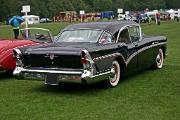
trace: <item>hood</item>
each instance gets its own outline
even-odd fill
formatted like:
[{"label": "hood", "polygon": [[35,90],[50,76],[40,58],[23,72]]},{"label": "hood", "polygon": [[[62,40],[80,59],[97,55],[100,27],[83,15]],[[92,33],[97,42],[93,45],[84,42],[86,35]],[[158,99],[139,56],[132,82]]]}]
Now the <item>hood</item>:
[{"label": "hood", "polygon": [[17,47],[23,47],[24,46],[38,44],[30,40],[24,40],[10,39],[0,39],[0,53],[4,52],[5,51],[9,51],[7,50],[13,49]]}]

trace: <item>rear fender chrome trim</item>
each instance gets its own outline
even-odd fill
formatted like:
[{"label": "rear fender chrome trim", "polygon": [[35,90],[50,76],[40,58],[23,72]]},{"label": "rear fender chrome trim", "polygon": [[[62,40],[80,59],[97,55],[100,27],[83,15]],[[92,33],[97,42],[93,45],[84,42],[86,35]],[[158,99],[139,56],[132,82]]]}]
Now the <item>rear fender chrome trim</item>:
[{"label": "rear fender chrome trim", "polygon": [[114,57],[116,57],[120,56],[123,60],[125,63],[125,60],[122,54],[120,53],[114,53],[112,54],[105,55],[103,56],[97,57],[92,60],[97,61],[98,61],[102,59],[106,59]]}]

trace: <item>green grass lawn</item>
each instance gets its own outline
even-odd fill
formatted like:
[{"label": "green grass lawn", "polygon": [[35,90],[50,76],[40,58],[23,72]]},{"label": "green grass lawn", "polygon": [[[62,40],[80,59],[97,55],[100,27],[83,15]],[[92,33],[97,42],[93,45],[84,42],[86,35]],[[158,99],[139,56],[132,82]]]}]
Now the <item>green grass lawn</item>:
[{"label": "green grass lawn", "polygon": [[[158,26],[154,24],[149,25],[143,24],[142,27],[145,34],[152,35],[165,35],[168,39],[168,56],[165,62],[164,68],[160,70],[147,70],[141,73],[129,77],[122,80],[120,84],[116,88],[108,89],[104,89],[98,85],[87,85],[67,84],[56,87],[49,87],[44,85],[43,81],[18,80],[10,76],[4,72],[0,72],[0,120],[86,120],[156,120],[180,120],[180,22],[166,22]],[[58,33],[60,29],[67,25],[69,23],[41,24],[34,26],[48,28],[53,31],[54,36]],[[0,38],[5,38],[12,37],[12,30],[10,26],[0,26]]]}]

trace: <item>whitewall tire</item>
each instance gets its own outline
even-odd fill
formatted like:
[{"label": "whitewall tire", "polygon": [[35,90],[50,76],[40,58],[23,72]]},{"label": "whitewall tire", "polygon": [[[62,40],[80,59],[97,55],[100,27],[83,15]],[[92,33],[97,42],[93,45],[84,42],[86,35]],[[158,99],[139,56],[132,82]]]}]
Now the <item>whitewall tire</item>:
[{"label": "whitewall tire", "polygon": [[111,71],[113,74],[114,75],[110,76],[106,82],[107,86],[110,87],[116,87],[118,84],[120,80],[120,76],[121,72],[120,65],[117,61],[113,61],[111,69]]},{"label": "whitewall tire", "polygon": [[164,57],[163,50],[161,49],[159,49],[159,51],[156,57],[156,61],[155,66],[156,69],[161,69],[163,67],[164,61]]}]

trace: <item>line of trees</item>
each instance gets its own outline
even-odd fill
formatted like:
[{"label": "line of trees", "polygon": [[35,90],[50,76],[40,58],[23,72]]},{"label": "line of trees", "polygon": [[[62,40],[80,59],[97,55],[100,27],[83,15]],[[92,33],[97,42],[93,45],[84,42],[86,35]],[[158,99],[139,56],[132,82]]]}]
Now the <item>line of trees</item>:
[{"label": "line of trees", "polygon": [[31,13],[29,14],[33,14],[38,15],[42,17],[52,17],[57,14],[61,11],[74,10],[78,12],[80,10],[84,10],[87,12],[97,12],[110,10],[117,11],[117,8],[122,8],[125,10],[135,10],[133,11],[139,10],[143,10],[147,8],[151,10],[156,9],[163,9],[176,8],[180,8],[180,0],[133,0],[1,0],[0,9],[0,21],[6,20],[8,18],[14,15],[18,15],[23,14],[19,11],[21,11],[23,5],[30,5],[31,7]]}]

